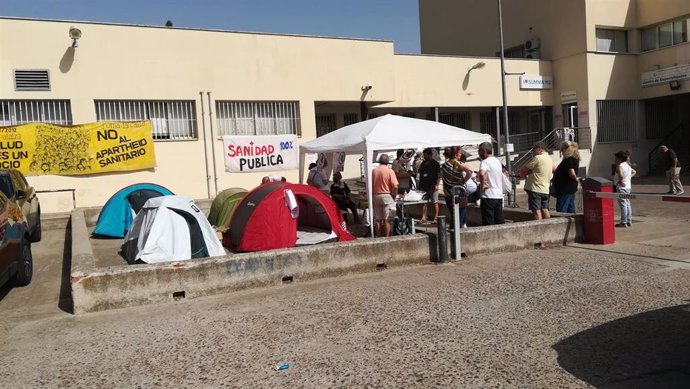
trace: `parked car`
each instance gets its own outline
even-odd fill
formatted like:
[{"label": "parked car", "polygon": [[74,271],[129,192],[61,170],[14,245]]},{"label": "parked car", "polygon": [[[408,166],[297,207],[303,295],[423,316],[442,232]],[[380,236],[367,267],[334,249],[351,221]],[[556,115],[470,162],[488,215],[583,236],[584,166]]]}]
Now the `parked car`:
[{"label": "parked car", "polygon": [[26,221],[30,239],[31,242],[37,242],[41,240],[41,214],[40,204],[34,188],[30,186],[22,173],[17,170],[9,169],[11,170],[0,170],[0,191],[12,202],[17,204],[21,209]]},{"label": "parked car", "polygon": [[9,282],[11,286],[23,286],[30,283],[32,276],[32,260],[31,245],[27,225],[20,208],[17,203],[13,203],[5,196],[4,191],[0,191],[0,286],[4,285]]},{"label": "parked car", "polygon": [[16,170],[0,170],[0,287],[8,282],[14,286],[23,286],[30,283],[33,269],[31,247],[31,242],[38,242],[41,238],[40,204],[34,188],[30,186],[22,174]]}]

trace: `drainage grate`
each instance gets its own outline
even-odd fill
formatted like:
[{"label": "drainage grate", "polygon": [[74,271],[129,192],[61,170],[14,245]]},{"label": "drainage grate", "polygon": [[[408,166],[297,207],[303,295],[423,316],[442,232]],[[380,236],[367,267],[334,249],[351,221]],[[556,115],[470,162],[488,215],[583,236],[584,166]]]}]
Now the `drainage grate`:
[{"label": "drainage grate", "polygon": [[176,292],[174,292],[173,291],[172,296],[175,301],[178,301],[184,299],[186,296],[186,292],[184,291],[180,291]]}]

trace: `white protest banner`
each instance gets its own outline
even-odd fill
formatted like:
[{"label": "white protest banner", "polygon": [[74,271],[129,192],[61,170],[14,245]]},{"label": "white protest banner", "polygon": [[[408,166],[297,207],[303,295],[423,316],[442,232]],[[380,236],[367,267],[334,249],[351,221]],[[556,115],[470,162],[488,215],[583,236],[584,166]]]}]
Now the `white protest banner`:
[{"label": "white protest banner", "polygon": [[298,168],[298,152],[299,148],[296,135],[276,135],[274,136],[224,136],[223,141],[224,159],[226,171],[237,173],[247,173],[265,171],[294,170]]},{"label": "white protest banner", "polygon": [[334,153],[333,154],[333,171],[336,172],[342,172],[344,171],[344,167],[346,155],[344,152],[336,152]]}]

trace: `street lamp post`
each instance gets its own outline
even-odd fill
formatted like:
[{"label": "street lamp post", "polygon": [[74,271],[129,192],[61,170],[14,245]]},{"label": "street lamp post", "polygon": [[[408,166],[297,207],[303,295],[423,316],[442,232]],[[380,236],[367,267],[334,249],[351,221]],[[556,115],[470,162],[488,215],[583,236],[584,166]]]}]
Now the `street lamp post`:
[{"label": "street lamp post", "polygon": [[[506,160],[506,167],[512,175],[510,151],[509,148],[510,138],[508,114],[507,107],[506,79],[504,46],[503,25],[502,4],[502,0],[498,0],[499,36],[500,34],[500,51],[501,73],[503,108],[504,133],[505,135],[504,148]],[[508,202],[512,207],[513,203],[514,193],[510,193],[508,196]],[[500,138],[499,140],[499,148],[500,146]]]}]

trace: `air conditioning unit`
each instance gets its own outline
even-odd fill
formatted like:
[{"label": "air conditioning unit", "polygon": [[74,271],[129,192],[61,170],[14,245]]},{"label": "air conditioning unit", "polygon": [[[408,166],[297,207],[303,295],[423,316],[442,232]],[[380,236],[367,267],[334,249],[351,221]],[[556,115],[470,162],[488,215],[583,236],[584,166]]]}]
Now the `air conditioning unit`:
[{"label": "air conditioning unit", "polygon": [[541,58],[540,53],[540,51],[536,50],[532,50],[534,51],[526,52],[524,57],[527,59],[539,59]]},{"label": "air conditioning unit", "polygon": [[525,50],[530,51],[536,50],[540,48],[540,43],[538,38],[533,38],[526,41],[525,40],[524,46]]}]

